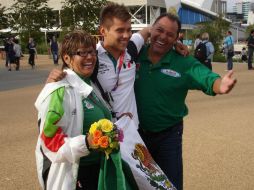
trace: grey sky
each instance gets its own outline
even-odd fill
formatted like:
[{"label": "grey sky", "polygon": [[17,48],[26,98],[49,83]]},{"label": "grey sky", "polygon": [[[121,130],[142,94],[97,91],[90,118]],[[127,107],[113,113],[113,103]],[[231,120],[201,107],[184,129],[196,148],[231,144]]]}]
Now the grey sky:
[{"label": "grey sky", "polygon": [[228,12],[232,12],[233,10],[233,6],[236,2],[236,0],[227,0],[227,10]]}]

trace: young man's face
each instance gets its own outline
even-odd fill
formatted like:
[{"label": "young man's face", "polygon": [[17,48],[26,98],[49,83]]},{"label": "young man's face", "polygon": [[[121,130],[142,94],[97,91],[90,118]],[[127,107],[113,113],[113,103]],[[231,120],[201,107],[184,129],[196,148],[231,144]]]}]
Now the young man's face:
[{"label": "young man's face", "polygon": [[129,20],[125,22],[126,21],[122,21],[116,18],[113,18],[111,26],[107,28],[106,26],[101,26],[101,27],[100,31],[104,38],[104,45],[106,49],[109,49],[114,51],[121,52],[125,50],[127,46],[132,34],[131,29],[131,21]]},{"label": "young man's face", "polygon": [[177,39],[178,35],[178,25],[176,21],[173,21],[167,18],[168,17],[163,17],[152,26],[151,31],[151,45],[150,47],[152,51],[153,52],[162,56],[172,48]]}]

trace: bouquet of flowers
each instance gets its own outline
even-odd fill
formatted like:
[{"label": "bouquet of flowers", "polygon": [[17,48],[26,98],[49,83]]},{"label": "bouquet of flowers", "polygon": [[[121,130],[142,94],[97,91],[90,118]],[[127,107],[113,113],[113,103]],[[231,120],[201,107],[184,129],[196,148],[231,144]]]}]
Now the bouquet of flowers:
[{"label": "bouquet of flowers", "polygon": [[119,142],[122,142],[123,140],[123,132],[120,128],[119,130],[115,124],[113,124],[110,120],[104,119],[99,120],[99,121],[92,124],[89,130],[89,136],[90,134],[92,140],[91,141],[92,146],[89,148],[94,149],[96,149],[105,153],[107,159],[109,158],[109,154],[114,150],[118,150],[120,146]]}]

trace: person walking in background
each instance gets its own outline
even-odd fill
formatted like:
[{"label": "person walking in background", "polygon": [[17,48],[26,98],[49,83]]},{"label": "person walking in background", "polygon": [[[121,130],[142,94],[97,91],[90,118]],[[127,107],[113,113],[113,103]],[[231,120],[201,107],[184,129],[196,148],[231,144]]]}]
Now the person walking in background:
[{"label": "person walking in background", "polygon": [[254,28],[252,31],[251,29],[250,35],[247,40],[248,50],[248,70],[253,70],[252,61],[253,61],[254,45]]},{"label": "person walking in background", "polygon": [[232,32],[231,31],[227,31],[226,38],[224,40],[224,45],[223,43],[224,51],[227,61],[227,69],[228,71],[233,69],[233,64],[234,48],[234,39],[232,35]]},{"label": "person walking in background", "polygon": [[50,44],[51,50],[52,55],[54,64],[57,65],[58,65],[58,43],[55,36],[53,36]]},{"label": "person walking in background", "polygon": [[179,34],[178,39],[181,43],[183,43],[184,37],[184,32],[182,30]]},{"label": "person walking in background", "polygon": [[199,34],[197,34],[194,44],[194,51],[196,49],[198,45],[202,42],[201,35]]},{"label": "person walking in background", "polygon": [[213,57],[214,51],[215,51],[212,42],[209,41],[209,34],[206,32],[202,34],[202,43],[204,43],[206,47],[206,59],[204,63],[203,64],[209,68],[211,70],[212,70],[212,66],[211,61]]},{"label": "person walking in background", "polygon": [[7,53],[8,57],[8,71],[11,71],[12,70],[11,67],[12,64],[15,64],[15,56],[14,45],[14,41],[13,43],[14,38],[12,37],[10,37],[8,41],[9,41],[8,44],[7,49],[8,47],[8,52],[7,50],[8,54]]},{"label": "person walking in background", "polygon": [[8,52],[10,43],[9,38],[6,38],[4,42],[5,57],[5,67],[8,67],[9,63]]},{"label": "person walking in background", "polygon": [[35,60],[36,48],[36,44],[33,39],[33,37],[32,39],[30,36],[29,41],[27,45],[27,47],[29,54],[28,64],[30,64],[33,69],[35,65]]},{"label": "person walking in background", "polygon": [[19,40],[18,39],[14,39],[14,44],[13,48],[15,53],[15,59],[16,67],[16,71],[18,71],[20,67],[20,59],[22,55],[22,52],[21,47],[19,43]]},{"label": "person walking in background", "polygon": [[241,59],[243,62],[247,62],[248,58],[247,56],[247,52],[245,47],[243,47],[241,53]]}]

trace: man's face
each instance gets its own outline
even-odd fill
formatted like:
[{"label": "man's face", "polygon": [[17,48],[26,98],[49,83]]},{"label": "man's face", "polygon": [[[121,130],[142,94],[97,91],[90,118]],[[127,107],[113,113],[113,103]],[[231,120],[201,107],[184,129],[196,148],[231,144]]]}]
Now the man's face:
[{"label": "man's face", "polygon": [[100,31],[104,38],[104,44],[105,48],[111,50],[119,52],[121,52],[125,50],[127,46],[132,34],[131,29],[131,21],[129,20],[126,22],[120,20],[116,18],[113,18],[112,23],[112,24],[110,27],[106,28],[106,26],[101,26],[101,27]]},{"label": "man's face", "polygon": [[177,39],[178,35],[177,33],[178,29],[178,25],[176,21],[173,21],[167,18],[168,17],[162,17],[156,24],[155,23],[151,29],[151,51],[162,56],[172,48]]}]

